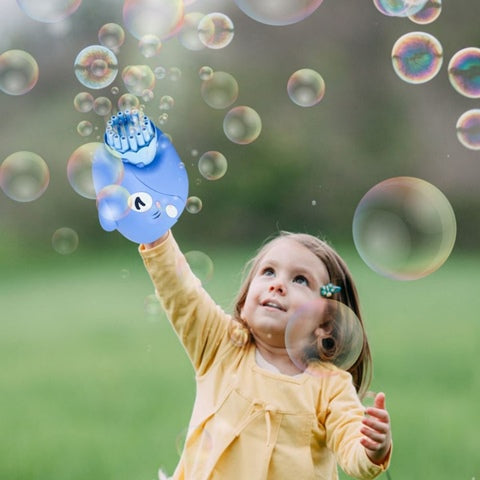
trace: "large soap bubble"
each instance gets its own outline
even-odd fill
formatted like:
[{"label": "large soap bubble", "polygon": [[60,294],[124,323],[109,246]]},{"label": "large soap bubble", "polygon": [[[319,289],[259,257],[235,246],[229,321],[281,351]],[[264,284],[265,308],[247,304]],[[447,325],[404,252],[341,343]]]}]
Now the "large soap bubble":
[{"label": "large soap bubble", "polygon": [[300,22],[310,15],[322,4],[323,0],[304,0],[300,1],[284,0],[234,0],[238,7],[249,17],[261,23],[269,25],[281,26]]},{"label": "large soap bubble", "polygon": [[432,23],[440,16],[442,9],[442,0],[428,0],[422,9],[418,12],[408,17],[413,23],[424,25]]},{"label": "large soap bubble", "polygon": [[449,256],[454,246],[456,235],[456,222],[454,212],[448,200],[438,188],[423,180],[411,177],[395,177],[379,183],[369,190],[361,200],[355,211],[353,221],[353,236],[355,245],[360,256],[371,269],[383,276],[398,280],[414,280],[430,274],[440,268]]},{"label": "large soap bubble", "polygon": [[226,47],[232,41],[234,34],[234,26],[232,21],[226,14],[215,12],[204,16],[198,23],[198,37],[203,44],[209,48],[214,49],[220,49]]},{"label": "large soap bubble", "polygon": [[82,0],[17,0],[17,3],[22,11],[28,16],[34,20],[46,23],[51,23],[58,22],[63,20],[72,14],[78,9],[82,2]]},{"label": "large soap bubble", "polygon": [[8,50],[0,55],[0,90],[10,95],[21,95],[30,91],[36,84],[38,80],[39,72],[38,64],[32,55],[22,50]]},{"label": "large soap bubble", "polygon": [[325,83],[321,75],[312,69],[305,68],[295,71],[289,78],[287,85],[287,91],[290,99],[296,104],[303,107],[310,107],[317,104],[323,97],[325,93]]},{"label": "large soap bubble", "polygon": [[118,72],[118,61],[114,53],[109,49],[101,45],[91,45],[81,50],[76,57],[74,64],[75,74],[80,83],[85,86],[94,89],[101,89],[111,84],[114,80]]},{"label": "large soap bubble", "polygon": [[383,14],[389,16],[406,17],[414,15],[423,9],[426,4],[429,0],[373,0],[375,7]]},{"label": "large soap bubble", "polygon": [[223,123],[223,129],[225,134],[229,140],[235,143],[244,145],[249,144],[256,140],[261,133],[262,125],[261,118],[257,112],[252,108],[248,106],[238,106],[233,108],[225,115]]},{"label": "large soap bubble", "polygon": [[462,145],[472,150],[480,150],[480,109],[472,109],[463,113],[458,120],[456,126],[457,137]]},{"label": "large soap bubble", "polygon": [[480,48],[474,47],[467,47],[455,53],[450,60],[448,67],[448,73],[450,82],[456,91],[462,95],[471,98],[480,98]]},{"label": "large soap bubble", "polygon": [[237,99],[239,91],[238,83],[232,75],[226,72],[216,71],[206,80],[202,82],[201,89],[201,95],[204,101],[211,107],[217,109],[223,109],[233,104]]}]

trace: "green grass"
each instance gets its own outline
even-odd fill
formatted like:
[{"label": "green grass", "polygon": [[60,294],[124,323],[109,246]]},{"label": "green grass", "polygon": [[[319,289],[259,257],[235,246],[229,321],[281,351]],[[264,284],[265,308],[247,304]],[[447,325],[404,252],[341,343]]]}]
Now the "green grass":
[{"label": "green grass", "polygon": [[[194,397],[193,372],[180,345],[161,312],[147,313],[144,303],[153,288],[134,247],[125,251],[90,254],[79,252],[69,256],[50,254],[21,261],[14,258],[5,258],[0,271],[0,478],[8,480],[78,480],[87,478],[107,480],[154,480],[159,466],[171,473],[178,459],[177,443],[183,439]],[[477,290],[480,261],[478,257],[456,254],[436,273],[415,282],[397,282],[375,275],[348,249],[346,255],[358,285],[375,365],[372,390],[386,392],[394,432],[394,455],[390,472],[392,480],[469,480],[480,477],[479,409],[480,377],[478,370],[480,355],[480,295]],[[219,303],[229,309],[239,283],[241,266],[254,249],[233,252],[205,249],[216,265],[214,276],[205,286]]]}]

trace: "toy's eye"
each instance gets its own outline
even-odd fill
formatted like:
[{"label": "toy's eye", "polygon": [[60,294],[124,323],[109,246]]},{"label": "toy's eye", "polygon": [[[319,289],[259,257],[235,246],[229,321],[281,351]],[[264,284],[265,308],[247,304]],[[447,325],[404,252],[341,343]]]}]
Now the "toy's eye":
[{"label": "toy's eye", "polygon": [[131,194],[128,200],[128,204],[131,210],[138,212],[143,212],[148,211],[151,207],[153,202],[152,198],[148,193],[144,192],[136,192],[138,193]]}]

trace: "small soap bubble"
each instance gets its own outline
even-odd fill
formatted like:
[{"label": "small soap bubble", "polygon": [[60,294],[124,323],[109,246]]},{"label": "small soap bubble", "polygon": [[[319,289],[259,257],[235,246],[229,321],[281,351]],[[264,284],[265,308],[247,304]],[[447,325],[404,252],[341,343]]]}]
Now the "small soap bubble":
[{"label": "small soap bubble", "polygon": [[30,202],[39,198],[46,190],[49,184],[50,179],[50,175],[48,167],[44,159],[37,154],[29,151],[18,151],[6,157],[0,166],[0,187],[7,196],[13,200],[20,202]]},{"label": "small soap bubble", "polygon": [[145,89],[142,93],[141,97],[144,102],[147,103],[154,99],[154,95],[155,97],[153,90],[147,89]]},{"label": "small soap bubble", "polygon": [[175,102],[173,98],[172,97],[168,95],[163,95],[160,100],[159,107],[161,110],[171,110],[174,106]]},{"label": "small soap bubble", "polygon": [[80,136],[85,137],[91,135],[93,132],[93,126],[91,122],[86,120],[83,120],[78,123],[77,127],[77,131]]},{"label": "small soap bubble", "polygon": [[159,299],[157,298],[155,294],[150,294],[145,297],[144,304],[144,309],[146,314],[150,316],[155,316],[159,315],[162,311],[162,308]]},{"label": "small soap bubble", "polygon": [[168,79],[173,82],[176,82],[181,79],[182,73],[179,67],[172,67],[168,69],[167,76]]},{"label": "small soap bubble", "polygon": [[162,47],[162,43],[160,39],[155,35],[151,34],[147,34],[140,39],[138,43],[138,47],[142,55],[147,58],[151,58],[158,55],[160,52]]},{"label": "small soap bubble", "polygon": [[394,71],[401,79],[408,83],[417,84],[425,83],[435,77],[439,72],[443,62],[443,50],[439,41],[433,36],[424,32],[410,32],[400,37],[394,44],[391,55]]},{"label": "small soap bubble", "polygon": [[472,47],[467,47],[454,54],[451,59],[448,66],[448,74],[450,82],[456,91],[462,95],[471,98],[480,98],[480,48]]},{"label": "small soap bubble", "polygon": [[127,189],[119,185],[112,184],[101,189],[97,196],[97,208],[100,215],[107,220],[115,222],[120,220],[125,217],[130,213],[129,201],[130,194]]},{"label": "small soap bubble", "polygon": [[112,95],[118,95],[119,93],[119,88],[115,86],[111,88],[111,91]]},{"label": "small soap bubble", "polygon": [[165,125],[167,123],[168,119],[168,113],[165,112],[160,115],[159,114],[158,121],[159,125]]},{"label": "small soap bubble", "polygon": [[126,110],[138,109],[140,106],[140,102],[137,96],[134,95],[129,93],[127,93],[120,96],[117,102],[117,106],[119,110],[123,111]]},{"label": "small soap bubble", "polygon": [[213,69],[209,66],[202,66],[199,70],[199,78],[203,81],[209,80],[212,77],[213,73]]},{"label": "small soap bubble", "polygon": [[39,73],[38,64],[32,55],[22,50],[8,50],[0,55],[0,90],[7,94],[16,96],[24,94],[32,90],[38,81]]},{"label": "small soap bubble", "polygon": [[184,5],[183,0],[163,0],[160,2],[157,0],[124,0],[122,13],[125,27],[136,39],[140,40],[144,35],[151,34],[158,36],[162,41],[176,34],[182,26],[184,15]]},{"label": "small soap bubble", "polygon": [[167,74],[167,70],[163,67],[161,66],[159,66],[154,69],[154,74],[156,78],[157,79],[161,80],[165,78]]},{"label": "small soap bubble", "polygon": [[199,38],[198,25],[205,15],[199,12],[190,12],[185,15],[183,24],[178,36],[180,43],[187,49],[193,51],[199,51],[205,48],[205,46]]},{"label": "small soap bubble", "polygon": [[213,49],[220,49],[225,47],[231,43],[234,35],[234,26],[232,21],[226,14],[215,12],[204,16],[198,24],[198,35],[201,42],[207,47]]},{"label": "small soap bubble", "polygon": [[202,176],[208,180],[217,180],[223,177],[227,170],[228,164],[226,159],[224,155],[217,151],[206,151],[200,158],[198,162],[198,168]]},{"label": "small soap bubble", "polygon": [[261,119],[257,112],[253,108],[246,106],[238,106],[230,110],[226,115],[223,122],[223,129],[225,134],[229,140],[235,143],[244,145],[249,144],[256,140],[261,133],[262,125]]},{"label": "small soap bubble", "polygon": [[94,97],[90,93],[86,92],[80,92],[75,96],[74,101],[74,107],[78,112],[82,113],[86,113],[92,110],[94,102]]},{"label": "small soap bubble", "polygon": [[201,251],[192,250],[186,253],[185,257],[192,271],[202,282],[206,282],[210,280],[213,276],[214,271],[214,267],[213,263],[211,259],[208,255]]},{"label": "small soap bubble", "polygon": [[322,4],[323,0],[305,0],[297,2],[290,0],[262,1],[256,0],[234,0],[238,7],[248,16],[254,20],[263,24],[279,26],[287,25],[299,22],[303,20],[309,16]]},{"label": "small soap bubble", "polygon": [[216,71],[206,81],[202,82],[201,89],[201,95],[204,101],[211,107],[217,109],[223,109],[233,104],[236,100],[238,96],[239,90],[238,84],[235,78],[229,73],[221,71]]},{"label": "small soap bubble", "polygon": [[101,45],[91,45],[80,51],[75,60],[74,65],[75,74],[80,83],[88,88],[97,89],[103,88],[111,84],[114,80],[118,72],[118,62],[114,53],[109,49]]},{"label": "small soap bubble", "polygon": [[471,150],[480,150],[480,109],[472,109],[463,113],[459,118],[456,125],[456,129],[457,137],[462,145]]},{"label": "small soap bubble", "polygon": [[428,0],[372,0],[377,9],[383,14],[388,16],[405,17],[409,16],[414,15],[423,9]]},{"label": "small soap bubble", "polygon": [[51,240],[53,249],[57,252],[63,255],[67,255],[73,253],[77,248],[79,243],[79,239],[78,235],[76,231],[68,227],[61,227],[54,232]]},{"label": "small soap bubble", "polygon": [[17,0],[17,3],[22,11],[29,17],[34,20],[46,23],[53,23],[61,21],[65,19],[74,13],[78,9],[81,4],[82,0]]},{"label": "small soap bubble", "polygon": [[306,303],[295,310],[288,320],[285,332],[285,344],[288,355],[297,368],[315,376],[332,376],[338,371],[330,367],[333,365],[343,370],[347,370],[354,365],[363,350],[364,340],[364,330],[358,317],[353,310],[343,303],[333,299],[319,298]]},{"label": "small soap bubble", "polygon": [[199,213],[202,209],[203,205],[202,201],[199,197],[195,196],[189,196],[187,200],[186,205],[186,209],[189,213],[194,214],[195,214]]},{"label": "small soap bubble", "polygon": [[440,268],[449,256],[454,246],[456,234],[456,222],[453,210],[448,200],[438,188],[423,180],[411,177],[395,177],[379,183],[370,189],[360,201],[355,211],[353,221],[353,237],[356,248],[363,261],[374,271],[383,276],[397,280],[415,280],[428,275]]},{"label": "small soap bubble", "polygon": [[321,75],[314,70],[305,68],[295,71],[290,77],[287,84],[287,91],[290,98],[294,103],[302,107],[311,107],[321,101],[325,93],[325,83]]},{"label": "small soap bubble", "polygon": [[107,23],[102,26],[99,30],[98,35],[98,39],[100,44],[108,48],[114,52],[118,52],[120,48],[123,44],[125,40],[125,33],[122,27],[115,23]]},{"label": "small soap bubble", "polygon": [[107,97],[101,96],[102,97],[98,97],[94,100],[93,109],[96,114],[100,116],[106,116],[110,114],[112,109],[112,104],[111,100]]},{"label": "small soap bubble", "polygon": [[126,88],[131,94],[139,96],[146,90],[153,90],[156,82],[154,73],[148,65],[129,65],[124,68],[122,72],[122,78]]},{"label": "small soap bubble", "polygon": [[441,13],[442,9],[442,0],[428,0],[420,11],[415,14],[408,17],[411,21],[417,24],[424,25],[432,23],[437,20]]}]

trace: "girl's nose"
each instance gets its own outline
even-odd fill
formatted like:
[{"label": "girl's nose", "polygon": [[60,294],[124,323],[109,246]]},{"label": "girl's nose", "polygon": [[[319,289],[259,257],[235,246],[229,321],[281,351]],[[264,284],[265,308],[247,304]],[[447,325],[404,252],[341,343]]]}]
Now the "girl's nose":
[{"label": "girl's nose", "polygon": [[271,284],[269,287],[269,292],[272,293],[277,293],[282,295],[285,294],[285,288],[283,284],[281,282],[277,281],[276,282]]}]

